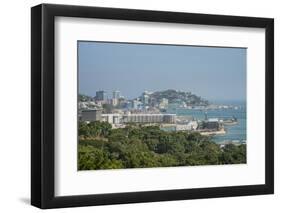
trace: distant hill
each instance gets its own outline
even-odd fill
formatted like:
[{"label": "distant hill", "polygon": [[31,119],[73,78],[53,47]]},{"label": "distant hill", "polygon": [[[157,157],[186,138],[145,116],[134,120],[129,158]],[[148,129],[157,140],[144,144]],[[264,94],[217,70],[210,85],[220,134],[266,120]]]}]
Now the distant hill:
[{"label": "distant hill", "polygon": [[191,105],[196,105],[205,106],[209,104],[209,102],[201,97],[191,93],[192,92],[187,92],[174,90],[172,89],[167,89],[169,90],[159,91],[153,92],[150,96],[151,99],[154,100],[159,103],[161,100],[161,99],[165,98],[168,99],[169,103],[175,103],[184,102],[188,105],[193,106]]}]

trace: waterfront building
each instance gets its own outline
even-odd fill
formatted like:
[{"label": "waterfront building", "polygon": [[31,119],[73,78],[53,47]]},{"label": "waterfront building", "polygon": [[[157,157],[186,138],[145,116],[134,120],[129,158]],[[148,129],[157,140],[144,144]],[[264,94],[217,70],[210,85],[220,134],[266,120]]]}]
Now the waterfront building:
[{"label": "waterfront building", "polygon": [[197,121],[192,121],[186,124],[176,124],[176,131],[192,131],[197,129],[198,125]]},{"label": "waterfront building", "polygon": [[215,130],[220,130],[222,126],[221,127],[221,123],[220,123],[218,118],[209,118],[208,120],[204,120],[202,124],[202,129]]},{"label": "waterfront building", "polygon": [[90,121],[88,122],[97,121],[101,121],[102,119],[102,110],[100,109],[89,109],[85,110],[82,110],[81,113],[81,120],[84,121]]},{"label": "waterfront building", "polygon": [[95,100],[98,101],[104,101],[107,99],[106,95],[107,97],[107,93],[104,91],[97,91],[96,94]]}]

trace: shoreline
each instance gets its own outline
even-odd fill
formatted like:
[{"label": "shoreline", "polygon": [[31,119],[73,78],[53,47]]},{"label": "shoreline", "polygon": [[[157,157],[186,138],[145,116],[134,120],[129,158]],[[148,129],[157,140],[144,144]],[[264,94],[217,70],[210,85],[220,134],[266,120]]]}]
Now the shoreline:
[{"label": "shoreline", "polygon": [[198,132],[202,135],[207,136],[222,135],[225,135],[226,134],[226,130],[223,128],[223,129],[215,131],[210,131],[198,130],[193,132]]}]

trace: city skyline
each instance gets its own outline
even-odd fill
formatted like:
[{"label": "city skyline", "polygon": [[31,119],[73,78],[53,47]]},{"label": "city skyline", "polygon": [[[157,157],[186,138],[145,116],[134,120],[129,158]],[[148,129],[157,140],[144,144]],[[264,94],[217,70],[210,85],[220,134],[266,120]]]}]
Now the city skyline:
[{"label": "city skyline", "polygon": [[113,91],[120,91],[122,95],[130,99],[138,97],[146,90],[151,92],[170,89],[190,92],[208,100],[246,100],[246,49],[242,48],[229,48],[186,46],[136,44],[97,42],[86,42],[82,41],[78,42],[79,67],[79,93],[95,97],[97,91],[104,90],[111,96]]}]

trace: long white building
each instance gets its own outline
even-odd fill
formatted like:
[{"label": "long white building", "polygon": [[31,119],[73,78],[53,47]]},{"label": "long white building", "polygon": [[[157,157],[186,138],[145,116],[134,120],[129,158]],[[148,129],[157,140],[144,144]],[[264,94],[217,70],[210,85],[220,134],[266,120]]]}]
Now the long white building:
[{"label": "long white building", "polygon": [[82,110],[80,119],[83,121],[103,121],[107,122],[111,124],[115,124],[136,123],[167,123],[171,124],[176,123],[176,114],[159,114],[161,113],[155,114],[146,113],[134,114],[126,114],[116,113],[102,114],[102,110],[98,109],[92,109],[90,110]]},{"label": "long white building", "polygon": [[175,123],[176,121],[176,114],[131,114],[125,115],[114,113],[116,114],[102,114],[102,121],[104,121],[108,122],[112,124],[129,123]]},{"label": "long white building", "polygon": [[175,123],[176,119],[176,114],[131,114],[127,115],[124,115],[123,118],[123,122],[126,123]]}]

